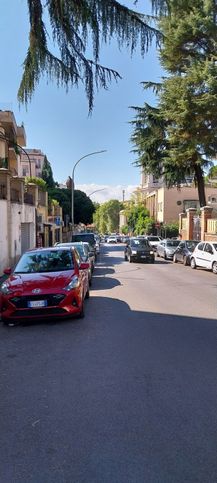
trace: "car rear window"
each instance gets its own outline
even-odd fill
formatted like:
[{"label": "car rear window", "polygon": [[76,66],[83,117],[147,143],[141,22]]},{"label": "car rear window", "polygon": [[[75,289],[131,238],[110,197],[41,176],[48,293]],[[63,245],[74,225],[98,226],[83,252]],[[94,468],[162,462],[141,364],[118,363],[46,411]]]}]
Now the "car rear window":
[{"label": "car rear window", "polygon": [[180,244],[180,240],[170,240],[166,242],[167,246],[172,247],[178,246]]},{"label": "car rear window", "polygon": [[131,246],[134,247],[150,247],[150,245],[148,241],[149,240],[138,239],[134,239],[133,241],[132,239]]},{"label": "car rear window", "polygon": [[91,244],[91,245],[95,245],[96,241],[94,235],[95,234],[86,233],[82,233],[80,234],[72,235],[72,237],[71,241],[74,242],[80,242],[78,241],[87,242]]},{"label": "car rear window", "polygon": [[155,236],[149,236],[148,239],[150,241],[160,241],[159,237]]},{"label": "car rear window", "polygon": [[187,244],[186,245],[189,251],[193,251],[196,246],[198,243],[199,242],[189,241],[185,243]]}]

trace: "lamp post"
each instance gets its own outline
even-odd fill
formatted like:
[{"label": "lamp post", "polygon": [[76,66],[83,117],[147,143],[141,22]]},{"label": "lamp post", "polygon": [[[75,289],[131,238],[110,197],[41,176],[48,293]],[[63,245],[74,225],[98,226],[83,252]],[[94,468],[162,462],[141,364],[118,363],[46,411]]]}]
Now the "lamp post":
[{"label": "lamp post", "polygon": [[96,192],[100,192],[101,191],[106,190],[106,188],[101,188],[103,189],[98,189],[94,191],[87,195],[89,197],[96,193]]},{"label": "lamp post", "polygon": [[29,164],[30,176],[30,178],[32,174],[31,171],[31,161],[29,156],[26,150],[21,146],[17,143],[13,141],[8,138],[1,132],[0,133],[0,139],[1,139],[7,142],[8,144],[8,148],[10,143],[11,145],[12,143],[12,145],[17,147],[24,152],[25,155],[27,156]]},{"label": "lamp post", "polygon": [[87,157],[97,154],[98,154],[106,152],[106,150],[102,150],[100,151],[92,152],[87,154],[83,156],[74,164],[72,172],[72,176],[71,191],[71,206],[72,230],[72,235],[74,231],[74,175],[75,169],[79,162]]}]

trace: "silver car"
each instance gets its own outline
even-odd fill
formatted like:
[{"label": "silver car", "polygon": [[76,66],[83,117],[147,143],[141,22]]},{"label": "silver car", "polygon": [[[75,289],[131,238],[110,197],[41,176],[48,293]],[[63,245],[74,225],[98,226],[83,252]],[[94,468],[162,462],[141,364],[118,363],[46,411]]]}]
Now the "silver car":
[{"label": "silver car", "polygon": [[159,257],[163,257],[165,260],[170,259],[172,260],[173,258],[174,253],[180,243],[180,240],[167,239],[163,239],[158,245],[156,251],[156,256]]}]

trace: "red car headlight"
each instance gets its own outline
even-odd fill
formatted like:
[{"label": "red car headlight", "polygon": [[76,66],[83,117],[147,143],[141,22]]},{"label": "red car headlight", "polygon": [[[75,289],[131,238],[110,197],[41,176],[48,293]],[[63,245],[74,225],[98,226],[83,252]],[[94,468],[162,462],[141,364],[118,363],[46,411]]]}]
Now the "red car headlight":
[{"label": "red car headlight", "polygon": [[1,285],[0,289],[1,293],[5,295],[9,295],[9,294],[13,293],[12,290],[11,291],[7,283],[5,282]]},{"label": "red car headlight", "polygon": [[80,284],[79,279],[77,275],[74,275],[72,278],[72,279],[69,284],[65,287],[64,286],[64,290],[69,291],[75,288],[78,288]]}]

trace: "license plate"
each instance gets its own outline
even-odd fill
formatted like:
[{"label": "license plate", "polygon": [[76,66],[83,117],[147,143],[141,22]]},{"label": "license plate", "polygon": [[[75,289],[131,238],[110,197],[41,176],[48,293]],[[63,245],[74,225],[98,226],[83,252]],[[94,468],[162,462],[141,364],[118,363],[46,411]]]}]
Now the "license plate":
[{"label": "license plate", "polygon": [[28,307],[31,308],[35,308],[46,307],[47,305],[47,300],[38,300],[36,301],[29,301],[28,303]]},{"label": "license plate", "polygon": [[142,255],[141,258],[146,258],[146,256],[144,255]]}]

